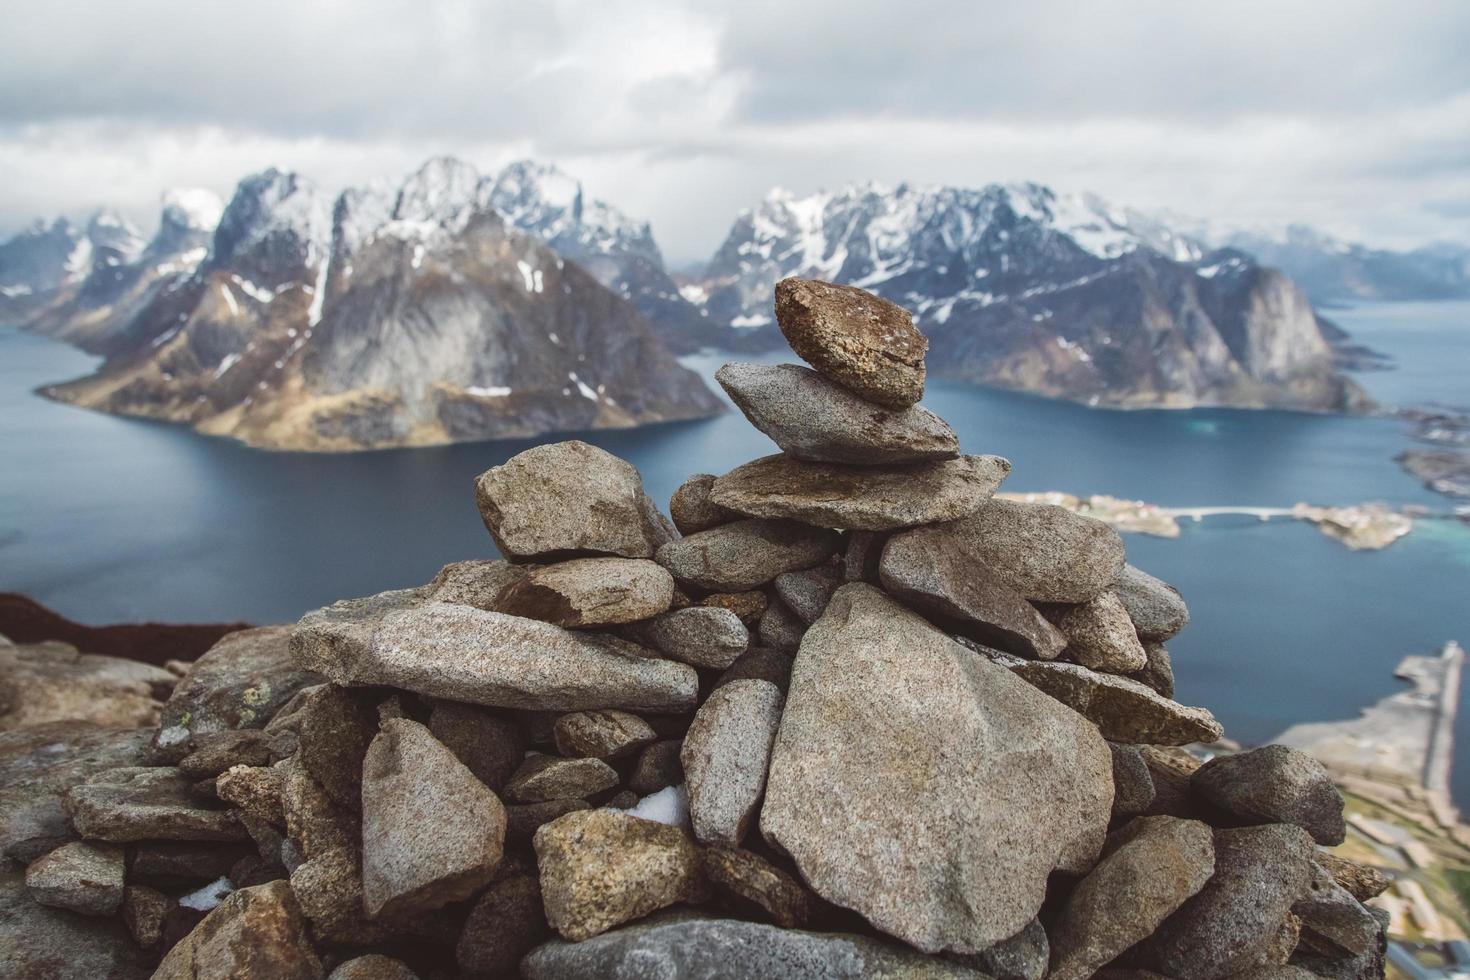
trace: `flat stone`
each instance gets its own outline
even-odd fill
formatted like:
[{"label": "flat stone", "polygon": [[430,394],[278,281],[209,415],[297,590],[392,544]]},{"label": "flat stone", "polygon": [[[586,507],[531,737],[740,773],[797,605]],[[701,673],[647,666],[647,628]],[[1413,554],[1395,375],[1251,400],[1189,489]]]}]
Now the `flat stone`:
[{"label": "flat stone", "polygon": [[657,658],[635,644],[612,637],[566,630],[548,623],[452,604],[431,602],[384,612],[367,631],[353,613],[333,606],[307,615],[297,627],[291,642],[297,661],[319,670],[337,684],[397,687],[433,697],[492,706],[564,711],[615,707],[629,710],[682,711],[694,706],[698,677],[690,667]]},{"label": "flat stone", "polygon": [[246,839],[247,834],[230,811],[210,807],[192,792],[189,780],[172,767],[129,767],[96,774],[67,792],[65,806],[77,831],[85,838],[115,842],[150,840],[229,841]]},{"label": "flat stone", "polygon": [[1224,730],[1210,712],[1203,708],[1184,706],[1163,697],[1141,683],[1121,676],[1096,672],[1072,663],[1024,661],[1011,668],[1023,679],[1081,714],[1098,727],[1104,738],[1114,741],[1155,745],[1179,745],[1219,740]]},{"label": "flat stone", "polygon": [[1073,890],[1050,931],[1052,950],[1050,977],[1056,980],[1085,980],[1126,950],[1152,934],[1156,928],[1203,888],[1216,869],[1211,829],[1204,823],[1163,816],[1138,818],[1108,837],[1104,858]]},{"label": "flat stone", "polygon": [[708,496],[716,478],[713,474],[694,474],[678,487],[670,499],[670,514],[677,529],[684,535],[689,535],[740,519],[740,515],[712,502]]},{"label": "flat stone", "polygon": [[242,730],[220,732],[195,739],[196,749],[178,763],[178,768],[183,775],[192,780],[204,779],[217,776],[236,766],[268,766],[273,760],[271,736],[260,730],[246,729]]},{"label": "flat stone", "polygon": [[951,954],[952,959],[973,967],[995,980],[1042,980],[1049,967],[1050,947],[1047,933],[1039,920],[1034,919],[1018,933],[980,953],[959,955]]},{"label": "flat stone", "polygon": [[489,788],[498,792],[523,761],[527,742],[519,727],[511,720],[499,717],[484,708],[450,701],[436,701],[430,713],[428,725],[431,734],[447,748]]},{"label": "flat stone", "polygon": [[521,805],[511,804],[506,806],[507,820],[506,843],[508,847],[530,846],[534,835],[539,828],[569,813],[591,809],[590,804],[585,800],[568,798]]},{"label": "flat stone", "polygon": [[370,747],[363,767],[362,825],[364,909],[371,919],[394,918],[431,910],[472,895],[488,881],[503,853],[506,817],[501,801],[420,724],[403,718],[386,721]]},{"label": "flat stone", "polygon": [[277,826],[284,826],[285,819],[281,785],[282,781],[281,773],[273,767],[239,765],[216,777],[216,793],[220,800],[238,808],[250,816]]},{"label": "flat stone", "polygon": [[1067,656],[1077,663],[1094,670],[1118,674],[1127,674],[1144,670],[1148,663],[1147,655],[1123,604],[1110,589],[1082,604],[1048,607],[1047,616],[1067,639]]},{"label": "flat stone", "polygon": [[992,498],[970,516],[943,526],[976,568],[983,568],[1029,600],[1044,602],[1083,603],[1109,588],[1123,567],[1125,549],[1120,535],[1105,523],[1053,505],[1025,503]]},{"label": "flat stone", "polygon": [[152,980],[197,980],[228,977],[249,980],[276,978],[283,980],[321,980],[325,971],[307,935],[306,922],[286,880],[234,891],[164,956]]},{"label": "flat stone", "polygon": [[1146,640],[1143,644],[1147,662],[1142,670],[1129,675],[1133,679],[1145,685],[1163,697],[1172,699],[1175,694],[1175,682],[1171,656],[1162,643]]},{"label": "flat stone", "polygon": [[122,918],[137,945],[144,949],[153,948],[161,938],[166,917],[174,903],[167,895],[153,888],[140,885],[129,885],[124,888],[121,909]]},{"label": "flat stone", "polygon": [[793,612],[781,600],[771,600],[758,625],[757,637],[763,648],[790,654],[796,651],[808,627],[807,623]]},{"label": "flat stone", "polygon": [[539,880],[530,874],[509,877],[491,886],[476,903],[467,920],[456,947],[456,960],[461,970],[473,976],[515,976],[520,959],[548,937],[550,930],[543,912]]},{"label": "flat stone", "polygon": [[1206,815],[1200,801],[1191,790],[1190,783],[1192,774],[1202,762],[1182,748],[1168,746],[1140,745],[1137,747],[1153,781],[1155,793],[1154,799],[1144,813],[1148,815],[1168,815],[1194,819],[1204,819]]},{"label": "flat stone", "polygon": [[110,915],[117,911],[123,900],[125,856],[122,848],[115,845],[87,842],[74,842],[65,845],[31,863],[26,870],[26,886],[36,901],[44,905],[66,909],[86,915]]},{"label": "flat stone", "polygon": [[774,585],[777,594],[789,609],[808,625],[817,621],[837,588],[845,583],[840,567],[833,565],[824,565],[803,571],[785,573],[775,578]]},{"label": "flat stone", "polygon": [[555,939],[533,950],[520,964],[525,980],[584,980],[590,976],[610,980],[642,980],[649,977],[676,977],[682,980],[856,980],[989,980],[982,972],[926,956],[905,947],[857,935],[806,932],[735,919],[705,918],[683,913],[669,913],[579,943]]},{"label": "flat stone", "polygon": [[654,743],[643,749],[628,781],[629,788],[641,796],[649,795],[667,787],[679,785],[685,781],[680,755],[682,744],[681,739],[666,739]]},{"label": "flat stone", "polygon": [[191,752],[195,738],[222,731],[263,727],[300,689],[320,683],[322,678],[294,662],[289,649],[290,627],[277,626],[238,631],[225,636],[191,666],[187,674],[179,680],[160,715],[159,728],[153,743],[157,762],[175,763]]},{"label": "flat stone", "polygon": [[540,828],[534,837],[544,909],[549,923],[562,937],[580,942],[621,924],[701,894],[703,886],[699,850],[683,829],[642,819],[614,810],[587,810],[570,813]]},{"label": "flat stone", "polygon": [[548,755],[532,755],[526,759],[505,786],[505,796],[515,803],[535,803],[561,799],[582,798],[613,788],[619,781],[617,772],[604,761],[594,758],[567,759]]},{"label": "flat stone", "polygon": [[1382,872],[1375,868],[1326,852],[1319,852],[1316,856],[1316,860],[1321,867],[1330,873],[1336,882],[1360,902],[1365,902],[1385,892],[1391,882]]},{"label": "flat stone", "polygon": [[155,725],[162,705],[177,680],[169,671],[131,659],[84,654],[69,644],[54,641],[25,645],[0,645],[0,732],[23,726],[68,719],[126,728]]},{"label": "flat stone", "polygon": [[979,952],[1019,932],[1040,910],[1049,873],[1060,868],[1077,874],[1091,867],[1103,843],[1113,793],[1110,754],[1094,727],[1001,668],[966,650],[871,586],[855,583],[838,590],[822,619],[806,634],[796,660],[772,758],[760,826],[766,839],[792,857],[806,882],[824,899],[861,913],[872,925],[926,952]]},{"label": "flat stone", "polygon": [[1381,929],[1378,922],[1359,900],[1337,882],[1329,871],[1318,863],[1314,863],[1308,888],[1302,897],[1292,905],[1291,911],[1302,923],[1302,941],[1321,955],[1341,959],[1360,956],[1376,949]]},{"label": "flat stone", "polygon": [[99,772],[142,764],[148,754],[153,730],[102,727],[89,722],[61,721],[40,724],[0,734],[0,851],[24,865],[65,843],[78,839],[63,808],[63,798],[67,790]]},{"label": "flat stone", "polygon": [[303,692],[299,702],[293,703],[293,727],[298,736],[297,757],[335,803],[355,811],[360,807],[362,792],[361,777],[364,757],[379,728],[376,707],[360,692],[354,692],[333,684],[325,684]]},{"label": "flat stone", "polygon": [[1179,980],[1218,980],[1255,964],[1277,938],[1292,904],[1306,891],[1311,874],[1313,843],[1305,831],[1293,825],[1282,824],[1214,831],[1215,873],[1202,889],[1160,925],[1153,935],[1137,947],[1141,965]]},{"label": "flat stone", "polygon": [[1131,565],[1125,564],[1114,580],[1112,588],[1125,608],[1135,627],[1140,639],[1162,643],[1176,635],[1189,623],[1189,610],[1178,590],[1159,579]]},{"label": "flat stone", "polygon": [[25,887],[22,870],[0,867],[0,974],[8,980],[146,980],[152,975],[155,957],[138,949],[122,922],[115,918],[86,917],[38,904]]},{"label": "flat stone", "polygon": [[629,636],[671,658],[698,667],[723,670],[748,649],[750,637],[748,630],[735,613],[727,609],[702,606],[692,606],[671,611],[629,628]]},{"label": "flat stone", "polygon": [[1114,823],[1141,814],[1148,810],[1155,797],[1155,786],[1149,769],[1138,746],[1108,742],[1113,761],[1114,794],[1112,816]]},{"label": "flat stone", "polygon": [[669,572],[651,560],[603,557],[578,559],[532,568],[500,597],[498,611],[542,621],[569,628],[584,628],[634,622],[655,616],[668,610],[673,602],[674,582]]},{"label": "flat stone", "polygon": [[769,600],[765,594],[757,589],[737,592],[714,593],[699,601],[698,605],[727,609],[735,613],[740,620],[748,629],[754,626],[765,611]]},{"label": "flat stone", "polygon": [[1308,831],[1319,844],[1334,846],[1344,841],[1346,828],[1343,816],[1343,799],[1326,768],[1311,755],[1283,745],[1269,745],[1232,755],[1216,756],[1198,769],[1191,779],[1192,789],[1208,801],[1248,823],[1293,823]]},{"label": "flat stone", "polygon": [[918,404],[901,410],[884,409],[808,368],[792,364],[768,365],[729,362],[714,376],[753,425],[772,439],[787,454],[802,460],[857,465],[897,465],[955,458],[959,453],[959,440],[948,424]]},{"label": "flat stone", "polygon": [[646,559],[674,536],[643,489],[641,477],[632,465],[603,450],[578,440],[535,446],[480,475],[475,481],[476,499],[484,523],[502,554],[513,561],[547,561],[586,555],[607,555]]},{"label": "flat stone", "polygon": [[967,558],[955,537],[945,529],[929,527],[898,533],[888,539],[879,564],[879,580],[890,594],[907,604],[942,620],[981,642],[1020,655],[1047,660],[1055,659],[1066,645],[1066,639],[1028,600]]},{"label": "flat stone", "polygon": [[248,844],[223,844],[211,842],[144,841],[130,847],[127,865],[128,882],[152,884],[162,887],[184,887],[192,891],[201,882],[214,881],[227,875],[236,862],[250,854]]},{"label": "flat stone", "polygon": [[370,954],[343,962],[330,973],[327,980],[418,980],[418,976],[400,961],[380,954]]},{"label": "flat stone", "polygon": [[978,510],[1010,472],[1010,462],[997,456],[970,456],[898,467],[861,467],[805,462],[778,453],[743,464],[716,480],[710,496],[718,504],[754,517],[791,519],[818,527],[880,531],[960,519]]},{"label": "flat stone", "polygon": [[461,561],[445,565],[420,594],[424,600],[463,604],[490,611],[499,611],[501,595],[527,574],[528,568],[502,559]]},{"label": "flat stone", "polygon": [[713,691],[696,713],[683,742],[681,761],[687,782],[691,820],[695,838],[708,845],[738,846],[743,839],[764,789],[770,754],[780,722],[783,696],[775,686],[761,680],[741,680],[726,684]]},{"label": "flat stone", "polygon": [[784,693],[788,688],[793,659],[790,653],[763,647],[753,647],[715,680],[714,688],[718,688],[735,680],[754,679],[769,681]]},{"label": "flat stone", "polygon": [[750,912],[785,928],[798,928],[805,925],[812,912],[814,898],[794,877],[750,851],[727,847],[710,847],[702,851],[703,868],[706,876],[719,893],[741,910]]},{"label": "flat stone", "polygon": [[656,740],[657,736],[652,727],[638,715],[616,710],[572,712],[557,719],[553,731],[557,750],[564,756],[593,758],[605,760],[630,755]]},{"label": "flat stone", "polygon": [[745,519],[693,534],[659,548],[655,559],[673,574],[676,580],[705,589],[720,591],[745,591],[766,584],[784,572],[804,569],[823,563],[838,550],[842,537],[834,531],[815,528],[793,521],[758,519]]},{"label": "flat stone", "polygon": [[904,409],[922,400],[928,340],[914,326],[909,311],[857,287],[791,277],[778,282],[775,288],[775,311],[779,327],[794,351],[822,374],[870,402],[894,409]]}]

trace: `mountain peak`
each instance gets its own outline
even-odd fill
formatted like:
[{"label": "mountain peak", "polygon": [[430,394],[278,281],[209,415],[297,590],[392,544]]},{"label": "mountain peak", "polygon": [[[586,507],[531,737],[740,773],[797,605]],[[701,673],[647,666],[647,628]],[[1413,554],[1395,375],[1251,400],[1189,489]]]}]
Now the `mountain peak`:
[{"label": "mountain peak", "polygon": [[313,183],[297,174],[271,168],[243,179],[222,215],[215,233],[210,262],[215,265],[242,263],[258,266],[268,284],[273,286],[299,277],[302,267],[315,267],[324,262],[331,233],[331,217],[328,202]]},{"label": "mountain peak", "polygon": [[213,232],[221,220],[225,204],[216,192],[203,188],[174,188],[164,193],[162,201],[162,222],[171,224],[184,231]]},{"label": "mountain peak", "polygon": [[392,217],[398,221],[436,225],[452,231],[460,230],[477,208],[481,180],[479,172],[472,164],[450,156],[439,156],[429,160],[405,181],[399,192]]}]

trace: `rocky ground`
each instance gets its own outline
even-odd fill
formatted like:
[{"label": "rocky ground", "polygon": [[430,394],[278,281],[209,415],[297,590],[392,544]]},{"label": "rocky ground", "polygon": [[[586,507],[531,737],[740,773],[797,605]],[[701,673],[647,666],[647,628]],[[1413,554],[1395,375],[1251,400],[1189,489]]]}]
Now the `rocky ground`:
[{"label": "rocky ground", "polygon": [[1166,642],[1188,623],[1179,593],[1130,564],[1115,529],[1059,507],[994,498],[1011,465],[996,456],[963,455],[950,426],[921,407],[927,343],[902,309],[856,289],[789,279],[776,288],[781,330],[813,368],[727,365],[718,380],[781,452],[684,483],[663,516],[629,464],[579,441],[534,447],[477,478],[477,505],[504,560],[454,563],[425,586],[335,603],[290,626],[233,632],[189,667],[129,672],[63,651],[5,650],[35,675],[24,691],[94,688],[86,721],[30,707],[0,741],[0,843],[10,864],[0,885],[0,972],[13,977],[307,978],[608,977],[1245,978],[1373,977],[1383,974],[1384,919],[1362,904],[1387,886],[1378,873],[1326,851],[1346,838],[1343,799],[1320,763],[1281,745],[1201,761],[1180,747],[1222,737],[1208,710],[1176,703]]}]

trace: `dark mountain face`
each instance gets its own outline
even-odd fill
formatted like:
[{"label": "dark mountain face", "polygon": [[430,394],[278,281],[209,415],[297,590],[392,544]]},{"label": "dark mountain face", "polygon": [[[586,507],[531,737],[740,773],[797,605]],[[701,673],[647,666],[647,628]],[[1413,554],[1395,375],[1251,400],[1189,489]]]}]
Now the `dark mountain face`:
[{"label": "dark mountain face", "polygon": [[[300,176],[271,170],[245,179],[221,217],[206,256],[155,285],[139,308],[122,310],[106,326],[108,360],[95,376],[49,389],[55,397],[98,409],[188,422],[201,430],[269,448],[339,450],[527,435],[566,429],[626,425],[715,414],[721,405],[696,376],[678,365],[634,307],[532,237],[511,229],[485,202],[480,180],[456,161],[435,160],[397,188],[355,188],[331,203]],[[159,239],[183,240],[167,221]],[[50,332],[76,328],[57,319]]]},{"label": "dark mountain face", "polygon": [[1470,297],[1470,248],[1442,244],[1401,253],[1341,242],[1304,226],[1291,226],[1280,238],[1248,233],[1232,234],[1226,239],[1229,244],[1255,255],[1262,263],[1279,268],[1297,281],[1314,301],[1326,303],[1360,300],[1432,300]]},{"label": "dark mountain face", "polygon": [[1125,406],[1223,404],[1335,410],[1352,407],[1362,400],[1354,385],[1335,372],[1333,354],[1305,297],[1287,277],[1257,266],[1241,252],[1204,253],[1202,245],[1156,221],[1088,197],[1061,197],[1044,187],[1030,184],[977,189],[860,186],[801,199],[779,192],[739,218],[710,265],[705,283],[711,316],[777,344],[768,301],[774,283],[789,274],[860,285],[910,309],[931,341],[929,368],[937,376],[1006,386],[1100,404]]}]

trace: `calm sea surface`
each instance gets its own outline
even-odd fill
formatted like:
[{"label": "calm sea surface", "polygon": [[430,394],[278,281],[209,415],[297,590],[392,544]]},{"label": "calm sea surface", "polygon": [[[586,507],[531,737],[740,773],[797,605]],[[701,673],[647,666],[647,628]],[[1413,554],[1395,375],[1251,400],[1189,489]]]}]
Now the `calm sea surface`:
[{"label": "calm sea surface", "polygon": [[[80,621],[99,623],[130,620],[282,622],[329,601],[427,581],[444,562],[495,554],[474,507],[473,476],[534,443],[524,440],[341,456],[264,453],[168,425],[115,418],[48,402],[31,393],[37,385],[87,373],[94,360],[57,342],[0,330],[0,590],[22,591]],[[1294,722],[1346,718],[1397,688],[1391,671],[1405,653],[1431,653],[1452,637],[1470,644],[1470,529],[1426,521],[1408,538],[1381,552],[1352,553],[1305,524],[1228,518],[1188,526],[1176,541],[1129,536],[1130,560],[1177,585],[1191,605],[1193,624],[1172,644],[1181,700],[1207,704],[1239,741],[1262,742]],[[1015,464],[1007,489],[1106,493],[1171,505],[1347,504],[1375,500],[1445,509],[1449,501],[1425,490],[1391,461],[1408,442],[1402,422],[1229,410],[1113,412],[940,381],[930,385],[926,405],[954,424],[967,451],[1004,454]],[[1396,404],[1470,401],[1470,304],[1394,304],[1334,312],[1335,319],[1365,342],[1398,358],[1400,370],[1361,376],[1376,398]],[[579,435],[637,464],[653,497],[663,501],[690,472],[720,472],[774,448],[734,412],[708,421]],[[1470,803],[1470,711],[1462,711],[1456,794]],[[710,356],[687,360],[708,377],[724,358]]]}]

